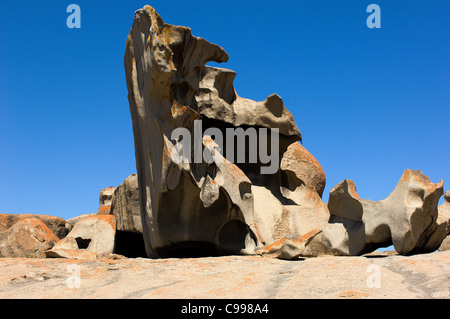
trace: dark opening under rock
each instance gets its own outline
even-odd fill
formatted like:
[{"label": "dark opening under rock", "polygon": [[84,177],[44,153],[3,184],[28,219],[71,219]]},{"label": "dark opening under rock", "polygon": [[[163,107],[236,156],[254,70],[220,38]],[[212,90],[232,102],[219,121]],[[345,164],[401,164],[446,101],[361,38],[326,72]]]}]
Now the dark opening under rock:
[{"label": "dark opening under rock", "polygon": [[145,249],[145,245],[142,233],[137,233],[122,231],[116,231],[115,243],[115,247],[114,252],[117,254],[125,256],[130,258],[147,257],[146,251]]}]

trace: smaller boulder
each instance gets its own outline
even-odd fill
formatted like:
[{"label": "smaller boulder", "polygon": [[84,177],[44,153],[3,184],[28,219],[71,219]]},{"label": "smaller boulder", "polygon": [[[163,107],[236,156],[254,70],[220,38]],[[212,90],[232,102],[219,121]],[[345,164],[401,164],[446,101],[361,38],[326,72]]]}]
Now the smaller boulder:
[{"label": "smaller boulder", "polygon": [[261,254],[269,254],[275,257],[280,259],[291,260],[297,259],[302,255],[306,248],[312,241],[315,237],[321,233],[321,230],[314,230],[300,237],[290,236],[281,239],[270,245],[263,248],[256,253]]},{"label": "smaller boulder", "polygon": [[119,187],[115,189],[113,199],[111,205],[111,214],[116,216],[117,230],[142,234],[142,225],[140,211],[139,193],[137,175],[132,173]]},{"label": "smaller boulder", "polygon": [[98,214],[110,214],[111,206],[116,188],[114,187],[107,187],[109,188],[105,188],[100,191],[99,202],[99,207]]},{"label": "smaller boulder", "polygon": [[[77,222],[72,230],[68,235],[68,237],[74,238],[79,250],[86,250],[98,254],[106,254],[113,253],[115,241],[116,225],[116,218],[112,215],[95,215],[83,219]],[[62,245],[70,245],[70,249],[75,247],[72,239],[68,239],[67,242],[62,243]]]},{"label": "smaller boulder", "polygon": [[445,251],[450,250],[450,235],[446,237],[442,242],[438,250],[439,251]]},{"label": "smaller boulder", "polygon": [[7,258],[45,258],[45,251],[51,249],[59,240],[57,236],[38,218],[31,217],[22,219],[15,223],[5,231],[0,234],[0,257]]},{"label": "smaller boulder", "polygon": [[45,254],[47,258],[62,258],[71,259],[90,260],[94,260],[98,258],[98,254],[95,253],[90,251],[85,250],[73,249],[69,249],[53,248],[53,249],[46,251]]}]

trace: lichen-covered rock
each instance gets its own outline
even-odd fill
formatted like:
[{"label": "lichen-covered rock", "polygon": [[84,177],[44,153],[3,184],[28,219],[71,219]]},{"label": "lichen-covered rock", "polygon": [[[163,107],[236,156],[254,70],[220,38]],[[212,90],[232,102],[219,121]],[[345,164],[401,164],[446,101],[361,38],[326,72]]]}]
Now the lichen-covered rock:
[{"label": "lichen-covered rock", "polygon": [[29,214],[0,214],[0,233],[7,230],[11,227],[16,223],[22,220],[29,218],[36,218],[40,220],[60,239],[64,238],[70,231],[72,229],[73,225],[69,222],[59,217],[47,215]]},{"label": "lichen-covered rock", "polygon": [[287,176],[287,180],[291,179],[291,184],[293,183],[292,179],[296,179],[303,182],[307,186],[315,190],[321,198],[325,188],[326,182],[326,176],[319,162],[313,157],[311,153],[304,148],[300,143],[292,143],[287,149],[282,158],[280,168]]},{"label": "lichen-covered rock", "polygon": [[438,248],[429,248],[426,244],[434,233],[429,230],[437,220],[438,214],[438,202],[443,193],[443,182],[434,184],[421,172],[417,170],[406,170],[395,189],[386,199],[376,202],[360,198],[356,191],[356,187],[352,180],[345,180],[330,191],[328,207],[331,215],[330,222],[323,232],[323,243],[337,254],[344,255],[361,255],[381,247],[385,247],[393,244],[396,251],[400,254],[409,254],[419,251],[432,251]]},{"label": "lichen-covered rock", "polygon": [[279,240],[268,246],[266,246],[261,249],[256,253],[263,254],[271,254],[276,257],[280,259],[293,260],[297,259],[301,256],[303,256],[305,251],[314,238],[322,232],[319,230],[314,230],[310,232],[299,237],[288,236]]},{"label": "lichen-covered rock", "polygon": [[87,217],[77,222],[72,230],[68,235],[67,238],[54,247],[53,250],[65,249],[70,250],[86,250],[98,254],[106,254],[113,253],[115,243],[116,225],[115,217],[112,215],[96,215]]},{"label": "lichen-covered rock", "polygon": [[114,187],[109,187],[101,190],[99,198],[99,207],[98,214],[103,214],[107,215],[110,214],[111,207],[113,199],[113,196],[116,188]]},{"label": "lichen-covered rock", "polygon": [[[130,108],[133,125],[142,228],[148,256],[159,257],[174,254],[254,254],[256,249],[289,236],[297,237],[314,229],[323,229],[329,218],[327,206],[320,200],[325,184],[325,176],[319,164],[297,141],[301,140],[301,134],[291,114],[285,107],[281,98],[274,93],[260,103],[239,97],[232,86],[236,73],[227,69],[205,66],[207,62],[227,62],[228,55],[223,48],[192,35],[190,28],[166,24],[150,5],[136,11],[134,22],[127,39],[125,66]],[[249,160],[236,163],[232,147],[226,142],[233,138],[225,134],[227,129],[255,128],[256,139],[266,141],[247,145],[245,153]],[[272,171],[264,171],[265,159],[251,160],[250,147],[270,150],[274,156]],[[195,139],[190,144],[173,138],[173,132],[183,128]],[[208,152],[210,158],[196,161],[198,153]],[[174,154],[183,156],[183,161],[175,161]],[[217,131],[226,139],[219,142]],[[269,129],[269,133],[263,134],[260,129]],[[194,154],[188,153],[187,148],[194,149]]]},{"label": "lichen-covered rock", "polygon": [[0,257],[5,258],[45,258],[45,251],[53,247],[59,240],[57,236],[39,219],[34,217],[29,217],[20,219],[6,230],[0,233]]}]

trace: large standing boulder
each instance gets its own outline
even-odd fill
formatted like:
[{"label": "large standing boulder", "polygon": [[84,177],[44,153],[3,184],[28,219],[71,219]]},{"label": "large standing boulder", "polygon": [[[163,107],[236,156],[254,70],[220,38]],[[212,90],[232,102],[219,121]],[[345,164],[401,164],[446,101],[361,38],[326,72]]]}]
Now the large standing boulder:
[{"label": "large standing boulder", "polygon": [[115,216],[117,231],[123,231],[143,234],[142,233],[142,226],[140,210],[139,193],[137,175],[132,173],[120,186],[115,189],[111,206],[111,214]]},{"label": "large standing boulder", "polygon": [[115,216],[116,222],[115,253],[128,257],[146,257],[145,243],[144,242],[141,217],[137,174],[131,174],[114,192],[111,208],[111,214]]},{"label": "large standing boulder", "polygon": [[34,217],[29,217],[20,219],[6,230],[0,233],[0,257],[7,258],[45,258],[45,251],[52,248],[59,240],[57,236],[39,219]]},{"label": "large standing boulder", "polygon": [[432,251],[438,248],[429,248],[426,244],[434,233],[429,230],[437,220],[438,214],[438,202],[443,193],[443,182],[434,184],[421,172],[417,170],[406,170],[395,189],[386,199],[376,202],[360,198],[356,191],[356,187],[352,180],[345,180],[330,191],[328,206],[331,214],[330,222],[323,232],[323,243],[337,254],[356,256],[393,244],[396,251],[400,254],[409,254],[419,251]]},{"label": "large standing boulder", "polygon": [[[148,256],[159,257],[174,254],[254,254],[257,249],[285,238],[298,238],[313,230],[325,227],[329,217],[328,208],[320,199],[326,182],[323,170],[311,154],[299,144],[301,134],[292,116],[278,95],[272,94],[263,101],[257,102],[239,97],[233,87],[234,71],[204,65],[211,61],[220,63],[228,61],[228,55],[223,48],[192,35],[190,28],[166,24],[153,8],[146,6],[136,12],[134,22],[128,37],[125,55],[125,68],[135,143],[135,151],[143,235]],[[226,133],[246,130],[248,142],[243,149],[231,143],[238,137]],[[189,140],[180,134],[180,129],[194,139]],[[263,153],[267,156],[257,158],[251,156]],[[238,161],[240,150],[244,160]]]}]

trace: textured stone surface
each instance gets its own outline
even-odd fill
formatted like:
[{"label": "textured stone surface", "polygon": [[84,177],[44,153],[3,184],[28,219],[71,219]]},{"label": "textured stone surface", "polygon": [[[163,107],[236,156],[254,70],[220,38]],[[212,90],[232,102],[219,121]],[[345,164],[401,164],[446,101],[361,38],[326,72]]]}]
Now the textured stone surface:
[{"label": "textured stone surface", "polygon": [[0,214],[0,232],[5,231],[16,223],[24,219],[29,218],[36,218],[40,220],[60,239],[64,238],[69,232],[72,229],[73,225],[69,222],[59,217],[51,216],[47,215],[29,214]]},{"label": "textured stone surface", "polygon": [[20,219],[6,230],[0,233],[0,257],[19,258],[45,258],[45,251],[53,247],[59,240],[56,236],[40,219],[32,217]]},{"label": "textured stone surface", "polygon": [[131,174],[120,186],[116,188],[114,194],[111,206],[111,214],[115,216],[116,220],[116,229],[119,231],[124,231],[138,233],[142,233],[142,226],[140,210],[139,195],[138,182],[136,174]]},{"label": "textured stone surface", "polygon": [[87,213],[89,214],[84,214],[67,219],[67,222],[72,223],[70,224],[74,225],[79,221],[85,219],[85,218],[98,215],[98,213]]},{"label": "textured stone surface", "polygon": [[401,254],[407,254],[416,252],[435,251],[440,245],[427,245],[433,233],[438,215],[438,202],[443,193],[443,182],[434,185],[422,172],[414,170],[406,170],[402,176],[394,191],[384,200],[376,202],[360,198],[356,191],[353,181],[349,180],[344,181],[331,190],[328,205],[331,215],[330,222],[324,230],[323,235],[323,243],[336,253],[343,255],[360,255],[382,247],[386,247],[393,244],[396,251]]},{"label": "textured stone surface", "polygon": [[117,188],[113,187],[107,187],[109,188],[105,188],[100,191],[99,202],[99,207],[98,214],[110,214],[111,207],[115,190]]},{"label": "textured stone surface", "polygon": [[317,235],[322,232],[319,230],[314,230],[300,237],[296,237],[290,236],[283,238],[274,243],[269,246],[264,247],[257,253],[262,254],[269,254],[280,259],[293,260],[297,259],[302,256],[307,247]]},{"label": "textured stone surface", "polygon": [[[232,86],[236,73],[227,69],[205,66],[207,62],[227,62],[228,56],[224,49],[201,38],[193,36],[189,28],[166,24],[150,5],[136,12],[134,22],[128,37],[125,55],[125,66],[130,108],[133,126],[143,236],[148,256],[161,257],[180,252],[231,254],[254,254],[258,247],[270,245],[276,241],[289,236],[298,237],[314,229],[321,229],[328,221],[329,213],[320,196],[325,184],[325,177],[319,163],[296,141],[301,140],[301,134],[293,118],[278,95],[272,94],[260,103],[239,97]],[[173,130],[185,127],[195,139],[194,120],[201,120],[203,130],[216,129],[223,133],[227,128],[246,127],[278,129],[280,136],[279,149],[271,150],[279,159],[274,164],[280,166],[279,160],[284,159],[283,167],[274,174],[261,176],[260,171],[263,163],[243,163],[235,165],[224,149],[218,150],[227,143],[219,145],[209,135],[200,140],[201,151],[209,150],[212,161],[193,164],[191,154],[184,154],[177,141],[172,139]],[[173,153],[182,155],[191,161],[178,163],[173,159]]]},{"label": "textured stone surface", "polygon": [[61,249],[76,250],[76,249],[83,250],[98,254],[104,254],[113,253],[115,243],[116,225],[115,217],[112,215],[97,215],[85,218],[77,222],[72,230],[65,239],[53,247],[54,253],[50,252],[46,254],[50,257],[56,257],[57,255],[56,251]]},{"label": "textured stone surface", "polygon": [[[329,298],[334,299],[374,298],[391,299],[414,298],[450,298],[450,251],[411,256],[343,257],[330,256],[293,261],[254,256],[233,256],[209,258],[169,259],[101,259],[91,260],[61,259],[0,259],[0,299],[17,298],[62,298],[73,299],[78,298],[103,299],[107,298],[130,299],[192,299],[197,298],[214,299],[243,298],[258,299],[262,298],[275,299]],[[80,275],[80,288],[68,288],[69,277],[76,275],[76,269]]]},{"label": "textured stone surface", "polygon": [[441,245],[438,250],[441,251],[443,251],[450,250],[450,235],[446,237],[441,244]]},{"label": "textured stone surface", "polygon": [[439,237],[447,231],[447,234],[438,249],[441,251],[450,250],[450,191],[446,191],[444,195],[444,203],[439,206],[439,213],[437,221],[438,228],[436,231]]},{"label": "textured stone surface", "polygon": [[280,169],[285,172],[286,175],[294,174],[297,179],[301,181],[307,186],[313,189],[322,197],[323,192],[326,184],[326,176],[319,162],[299,143],[292,143],[287,149],[281,160]]}]

